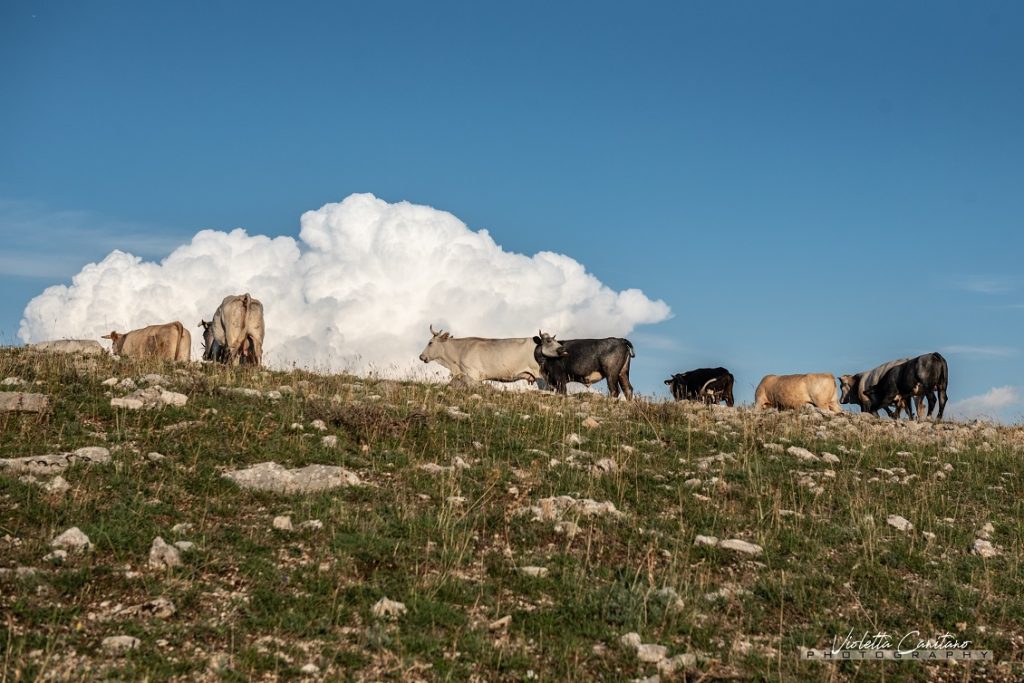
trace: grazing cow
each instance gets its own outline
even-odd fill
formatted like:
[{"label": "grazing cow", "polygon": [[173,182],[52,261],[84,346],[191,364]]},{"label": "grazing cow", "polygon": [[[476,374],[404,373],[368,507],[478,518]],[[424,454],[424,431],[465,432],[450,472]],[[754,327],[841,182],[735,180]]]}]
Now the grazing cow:
[{"label": "grazing cow", "polygon": [[434,330],[430,325],[431,339],[418,358],[425,363],[436,362],[450,371],[453,378],[460,376],[476,381],[487,380],[505,382],[525,380],[532,384],[541,376],[540,368],[534,358],[534,342],[529,338],[505,338],[497,339],[473,337],[454,338],[447,332]]},{"label": "grazing cow", "polygon": [[[867,391],[875,386],[889,369],[907,362],[911,358],[904,358],[885,363],[871,370],[851,375],[843,375],[839,377],[841,391],[840,404],[858,404],[862,412],[867,412],[872,399],[867,395]],[[894,415],[887,405],[882,407],[890,416]]]},{"label": "grazing cow", "polygon": [[841,412],[836,395],[836,381],[833,375],[826,373],[813,373],[815,374],[773,375],[766,375],[761,381],[755,391],[754,408],[759,409],[770,407],[781,409],[790,409],[797,410],[805,405],[810,404],[824,410],[835,412]]},{"label": "grazing cow", "polygon": [[265,330],[262,303],[247,293],[243,295],[230,295],[225,297],[215,313],[211,322],[201,321],[200,326],[204,328],[204,359],[217,361],[235,365],[241,362],[245,364],[261,365]]},{"label": "grazing cow", "polygon": [[114,354],[134,358],[152,358],[181,361],[190,360],[191,336],[179,321],[165,324],[154,325],[120,334],[116,330],[101,338],[112,340],[112,350]]},{"label": "grazing cow", "polygon": [[673,375],[670,379],[665,380],[665,384],[669,385],[673,396],[677,400],[695,400],[710,404],[715,404],[725,401],[727,406],[733,407],[734,403],[733,391],[734,377],[726,368],[701,368]]},{"label": "grazing cow", "polygon": [[104,353],[104,348],[96,340],[86,340],[65,339],[61,340],[45,341],[32,344],[28,347],[34,351],[46,352],[73,353],[80,353],[85,355],[100,354]]},{"label": "grazing cow", "polygon": [[534,354],[545,380],[559,393],[566,394],[568,381],[579,382],[589,387],[594,382],[606,379],[611,397],[617,398],[621,389],[627,400],[632,398],[633,390],[629,380],[630,359],[636,356],[631,341],[622,338],[584,339],[557,341],[554,336],[541,332],[532,339],[535,345]]},{"label": "grazing cow", "polygon": [[[877,384],[866,392],[871,399],[868,411],[875,412],[882,406],[897,402],[910,414],[910,398],[913,397],[917,412],[917,419],[921,418],[924,402],[927,397],[928,407],[927,415],[931,417],[937,398],[938,406],[937,420],[941,420],[947,400],[948,374],[948,364],[940,353],[930,353],[913,358],[888,370]],[[898,419],[899,410],[892,417]]]}]

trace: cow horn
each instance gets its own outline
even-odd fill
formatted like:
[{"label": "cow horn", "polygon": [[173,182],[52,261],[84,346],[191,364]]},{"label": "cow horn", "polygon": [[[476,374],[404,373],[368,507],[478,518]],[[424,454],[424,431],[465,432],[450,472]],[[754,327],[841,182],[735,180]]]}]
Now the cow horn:
[{"label": "cow horn", "polygon": [[438,334],[439,333],[435,331],[431,323],[429,326],[429,328],[432,335],[433,336],[437,336]]}]

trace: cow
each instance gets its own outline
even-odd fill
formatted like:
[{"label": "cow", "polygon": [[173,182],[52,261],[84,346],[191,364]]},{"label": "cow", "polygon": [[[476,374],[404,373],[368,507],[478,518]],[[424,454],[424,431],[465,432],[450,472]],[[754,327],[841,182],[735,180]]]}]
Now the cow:
[{"label": "cow", "polygon": [[611,397],[618,398],[620,389],[628,401],[632,399],[633,389],[629,381],[630,359],[636,356],[632,343],[628,339],[610,337],[602,339],[579,339],[559,341],[552,335],[541,332],[533,338],[534,352],[544,378],[558,393],[566,394],[568,382],[580,382],[587,386],[606,378]]},{"label": "cow", "polygon": [[201,320],[199,325],[203,330],[203,351],[202,360],[222,362],[226,362],[226,357],[224,349],[220,343],[216,341],[214,333],[212,321]]},{"label": "cow", "polygon": [[682,373],[675,374],[669,379],[665,380],[665,384],[670,386],[671,392],[675,400],[696,400],[710,404],[715,404],[725,401],[726,405],[730,407],[734,406],[733,388],[734,384],[734,377],[726,368],[701,368]]},{"label": "cow", "polygon": [[473,381],[487,380],[505,382],[524,380],[532,384],[541,376],[541,371],[534,357],[534,343],[529,337],[519,338],[486,338],[474,337],[456,338],[446,331],[435,331],[431,324],[430,328],[431,338],[418,358],[425,363],[436,362],[450,371],[453,378],[461,376]]},{"label": "cow", "polygon": [[[913,358],[886,371],[879,382],[866,392],[871,399],[868,411],[875,412],[881,407],[895,402],[902,403],[905,410],[910,415],[910,399],[913,397],[917,412],[917,419],[921,418],[925,398],[928,403],[927,415],[931,418],[936,402],[938,403],[937,420],[942,419],[947,399],[948,375],[948,364],[940,353],[930,353]],[[891,416],[897,420],[899,413],[898,409],[896,415]]]},{"label": "cow", "polygon": [[265,331],[262,303],[247,293],[243,295],[230,295],[224,298],[214,314],[212,322],[201,321],[200,326],[204,328],[204,360],[213,360],[233,365],[241,363],[261,366]]},{"label": "cow", "polygon": [[[839,377],[841,391],[840,404],[851,404],[856,403],[860,407],[862,412],[867,412],[872,400],[866,392],[877,384],[884,374],[891,368],[906,362],[911,358],[903,358],[885,363],[871,370],[851,375],[843,375]],[[892,412],[888,406],[881,406],[892,417]]]},{"label": "cow", "polygon": [[771,407],[779,409],[788,409],[797,410],[808,404],[833,412],[841,412],[836,395],[836,381],[834,375],[827,373],[811,373],[813,374],[773,375],[766,375],[755,389],[754,408],[759,409]]},{"label": "cow", "polygon": [[116,355],[134,358],[153,358],[189,362],[191,349],[191,335],[179,321],[169,323],[149,326],[122,334],[115,331],[101,338],[112,340],[112,352]]},{"label": "cow", "polygon": [[85,355],[100,354],[104,353],[104,348],[96,340],[68,339],[61,340],[45,341],[32,344],[28,347],[35,351],[44,352],[67,353],[79,353]]}]

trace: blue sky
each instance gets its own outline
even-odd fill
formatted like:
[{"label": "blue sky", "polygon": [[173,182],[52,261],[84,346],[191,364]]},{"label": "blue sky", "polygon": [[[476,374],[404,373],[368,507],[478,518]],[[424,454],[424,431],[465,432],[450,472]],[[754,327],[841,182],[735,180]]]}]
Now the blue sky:
[{"label": "blue sky", "polygon": [[1024,159],[1024,6],[1011,2],[801,3],[301,3],[47,3],[15,0],[0,5],[0,288],[0,343],[16,343],[17,325],[28,299],[117,248],[158,260],[201,229],[245,227],[251,234],[296,235],[300,213],[360,192],[444,208],[475,229],[486,228],[506,250],[532,254],[545,249],[570,255],[614,290],[635,287],[673,307],[673,319],[635,330],[634,384],[643,392],[666,395],[662,379],[689,368],[722,363],[737,376],[738,399],[748,400],[763,373],[858,371],[892,358],[940,349],[950,362],[950,399],[1012,421],[1024,416],[1024,277],[1021,273]]}]

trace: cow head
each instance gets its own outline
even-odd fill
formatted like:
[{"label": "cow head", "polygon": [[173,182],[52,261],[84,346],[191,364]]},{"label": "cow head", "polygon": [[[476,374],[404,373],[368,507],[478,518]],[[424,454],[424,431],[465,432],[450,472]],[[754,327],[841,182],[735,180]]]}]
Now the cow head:
[{"label": "cow head", "polygon": [[112,350],[114,354],[120,353],[121,349],[123,348],[125,335],[122,335],[113,330],[110,334],[101,336],[104,339],[110,339],[112,342]]},{"label": "cow head", "polygon": [[568,352],[562,344],[562,343],[556,340],[554,335],[550,335],[539,330],[538,336],[534,336],[533,340],[539,349],[541,355],[547,358],[557,358],[567,356]]},{"label": "cow head", "polygon": [[861,373],[853,375],[841,375],[839,378],[841,391],[840,404],[851,404],[856,400],[861,377]]},{"label": "cow head", "polygon": [[431,325],[429,327],[432,337],[423,351],[419,356],[420,360],[425,363],[438,359],[441,355],[443,343],[451,339],[451,335],[447,332],[441,331],[435,331]]}]

